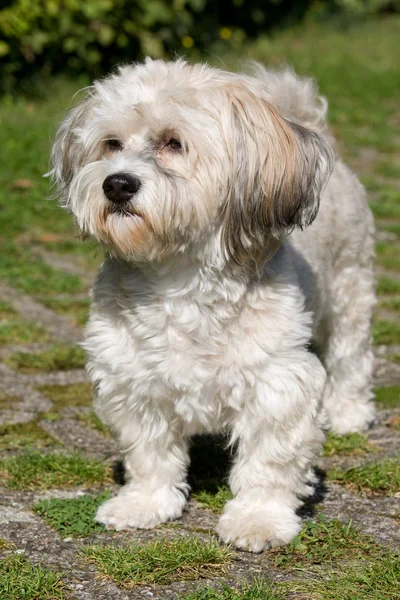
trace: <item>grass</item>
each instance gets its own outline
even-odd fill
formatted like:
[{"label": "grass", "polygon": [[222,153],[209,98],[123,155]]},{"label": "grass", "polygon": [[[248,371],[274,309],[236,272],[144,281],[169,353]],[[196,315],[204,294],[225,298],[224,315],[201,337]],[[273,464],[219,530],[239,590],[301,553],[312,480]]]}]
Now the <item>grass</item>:
[{"label": "grass", "polygon": [[0,425],[0,450],[11,450],[35,447],[49,447],[55,445],[55,440],[35,421],[32,422]]},{"label": "grass", "polygon": [[378,265],[386,269],[396,271],[400,271],[400,250],[398,246],[392,243],[381,243],[376,243],[376,254],[377,258],[376,261]]},{"label": "grass", "polygon": [[214,539],[204,542],[197,538],[191,537],[174,540],[162,540],[141,545],[124,547],[112,545],[105,546],[95,545],[83,547],[81,551],[88,561],[94,564],[102,574],[113,580],[116,584],[124,588],[130,588],[136,585],[149,584],[161,584],[166,585],[175,581],[195,580],[226,575],[229,566],[232,562],[234,554],[228,547],[219,545]]},{"label": "grass", "polygon": [[84,368],[86,361],[85,353],[79,346],[64,344],[59,343],[54,345],[49,349],[41,353],[16,352],[9,355],[4,361],[9,367],[20,372],[29,374],[39,372],[51,372],[60,370],[64,370]]},{"label": "grass", "polygon": [[373,325],[373,337],[375,345],[391,345],[400,344],[400,324],[391,321],[383,320],[376,320]]},{"label": "grass", "polygon": [[374,463],[358,466],[345,470],[338,468],[328,471],[328,479],[345,484],[347,487],[356,492],[370,494],[369,493],[394,495],[400,491],[400,459],[387,459]]},{"label": "grass", "polygon": [[384,242],[386,243],[381,242],[376,244],[376,248],[377,264],[382,267],[389,270],[397,271],[400,269],[399,248],[394,243]]},{"label": "grass", "polygon": [[378,295],[389,294],[400,294],[400,281],[394,278],[391,278],[387,276],[382,276],[378,278],[377,287],[377,291]]},{"label": "grass", "polygon": [[32,254],[28,248],[21,247],[14,243],[4,244],[0,244],[2,251],[0,254],[0,278],[7,282],[11,286],[26,294],[29,294],[33,296],[66,293],[75,293],[85,291],[86,287],[80,277],[76,275],[63,272],[55,269],[49,265],[41,258]]},{"label": "grass", "polygon": [[2,600],[63,600],[66,598],[65,593],[65,586],[62,580],[62,573],[56,573],[40,566],[33,566],[21,555],[10,554],[10,555],[0,560],[0,596]]},{"label": "grass", "polygon": [[232,498],[231,492],[227,486],[222,485],[217,487],[216,491],[213,492],[205,490],[200,490],[192,494],[192,497],[198,501],[201,505],[212,510],[214,513],[219,514],[221,513],[226,502]]},{"label": "grass", "polygon": [[298,535],[291,544],[271,551],[272,560],[274,565],[282,569],[296,569],[307,568],[313,565],[325,564],[330,565],[334,562],[349,559],[369,557],[377,548],[377,544],[372,539],[358,533],[351,524],[344,524],[335,519],[328,520],[321,516],[315,521],[308,521]]},{"label": "grass", "polygon": [[[278,589],[286,593],[284,597],[302,600],[391,600],[400,597],[400,557],[397,553],[382,547],[370,537],[359,533],[350,523],[344,524],[336,520],[327,520],[321,517],[316,521],[309,521],[300,533],[290,545],[274,550],[271,554],[274,566],[280,569],[294,571],[298,574],[286,584],[280,584]],[[297,575],[304,575],[300,580]]]},{"label": "grass", "polygon": [[45,454],[34,451],[29,451],[22,455],[6,458],[0,460],[0,474],[7,488],[21,490],[32,490],[85,485],[87,486],[105,482],[108,478],[108,471],[102,462],[83,458],[77,451],[74,455],[54,454]]},{"label": "grass", "polygon": [[85,537],[105,530],[103,525],[95,522],[94,518],[97,510],[101,503],[108,499],[110,496],[109,492],[105,492],[97,496],[84,495],[71,499],[56,499],[42,500],[36,503],[33,507],[34,512],[44,518],[47,523],[58,531],[62,536]]},{"label": "grass", "polygon": [[393,408],[400,407],[400,386],[395,386],[381,387],[375,389],[376,402],[382,407],[387,408]]},{"label": "grass", "polygon": [[324,445],[324,456],[343,455],[360,455],[376,451],[377,447],[376,444],[371,443],[365,435],[355,433],[351,433],[340,436],[329,434]]},{"label": "grass", "polygon": [[372,562],[360,562],[356,564],[337,565],[329,574],[328,584],[326,575],[320,572],[314,575],[312,579],[295,582],[287,586],[291,598],[305,600],[395,600],[400,598],[400,556],[388,550],[387,554],[381,551]]},{"label": "grass", "polygon": [[285,600],[287,597],[286,593],[281,593],[278,586],[259,577],[252,582],[239,584],[234,588],[224,585],[217,589],[210,586],[199,588],[190,594],[178,597],[178,600]]},{"label": "grass", "polygon": [[45,342],[49,340],[49,336],[43,328],[27,321],[22,320],[16,311],[7,303],[0,301],[0,346],[8,343],[19,344],[26,343]]},{"label": "grass", "polygon": [[398,297],[394,297],[392,298],[381,298],[379,302],[379,306],[382,308],[390,310],[400,315],[400,298]]},{"label": "grass", "polygon": [[90,406],[92,402],[92,396],[91,385],[87,383],[77,383],[79,384],[59,385],[46,385],[38,386],[37,389],[54,403],[58,409],[70,406]]},{"label": "grass", "polygon": [[90,300],[87,298],[82,298],[78,299],[49,297],[49,298],[43,297],[39,299],[45,306],[59,314],[69,317],[76,326],[83,326],[87,322],[89,313]]}]

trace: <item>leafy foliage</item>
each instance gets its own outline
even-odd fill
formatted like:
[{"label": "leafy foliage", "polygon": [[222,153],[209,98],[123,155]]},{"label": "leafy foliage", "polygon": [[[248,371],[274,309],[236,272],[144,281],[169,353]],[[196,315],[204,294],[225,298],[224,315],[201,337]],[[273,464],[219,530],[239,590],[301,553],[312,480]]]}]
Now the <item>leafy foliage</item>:
[{"label": "leafy foliage", "polygon": [[243,0],[131,0],[90,0],[83,2],[76,0],[15,0],[0,11],[0,57],[4,63],[0,84],[10,89],[23,78],[33,74],[38,70],[47,73],[63,70],[78,72],[86,71],[90,76],[102,74],[117,63],[135,60],[142,54],[158,57],[162,56],[168,51],[179,52],[205,48],[219,51],[223,45],[234,48],[240,46],[246,37],[300,21],[306,17],[338,13],[361,15],[375,13],[385,10],[400,10],[399,0],[327,0],[315,3],[304,0],[293,2],[289,0],[252,0],[251,7]]}]

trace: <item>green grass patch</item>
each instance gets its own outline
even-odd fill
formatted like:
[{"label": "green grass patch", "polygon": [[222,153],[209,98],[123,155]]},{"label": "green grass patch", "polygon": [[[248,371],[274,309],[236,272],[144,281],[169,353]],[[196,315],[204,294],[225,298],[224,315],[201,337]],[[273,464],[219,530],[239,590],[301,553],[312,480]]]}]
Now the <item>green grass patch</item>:
[{"label": "green grass patch", "polygon": [[12,554],[0,560],[0,598],[3,600],[62,600],[66,598],[65,593],[65,586],[62,580],[62,574],[51,571],[40,566],[34,566],[27,562],[24,556]]},{"label": "green grass patch", "polygon": [[221,513],[226,502],[232,498],[232,494],[230,490],[227,486],[223,485],[217,487],[216,491],[213,492],[205,490],[200,490],[192,494],[192,497],[195,499],[203,506],[210,509],[217,514]]},{"label": "green grass patch", "polygon": [[400,386],[390,386],[386,387],[381,387],[374,390],[376,398],[376,402],[381,406],[385,408],[391,408],[400,407]]},{"label": "green grass patch", "polygon": [[79,347],[74,345],[62,344],[56,344],[44,352],[37,354],[33,353],[19,352],[14,353],[8,356],[4,361],[8,366],[23,373],[49,372],[61,370],[84,368],[86,361],[85,352]]},{"label": "green grass patch", "polygon": [[78,384],[60,385],[46,385],[38,386],[37,389],[54,403],[58,409],[70,406],[90,406],[92,402],[92,396],[91,385],[88,383],[76,383]]},{"label": "green grass patch", "polygon": [[394,219],[396,220],[400,218],[400,208],[399,203],[395,202],[384,201],[380,202],[371,202],[370,207],[376,219]]},{"label": "green grass patch", "polygon": [[94,564],[102,574],[110,578],[118,585],[124,588],[128,588],[141,584],[169,584],[176,581],[195,580],[225,575],[234,555],[228,547],[219,545],[214,539],[204,542],[196,538],[191,537],[174,540],[166,540],[135,546],[124,547],[111,545],[105,546],[95,545],[83,547],[81,551],[88,561]]},{"label": "green grass patch", "polygon": [[34,512],[44,518],[47,523],[58,531],[62,536],[85,537],[97,532],[101,532],[105,530],[104,526],[95,522],[94,518],[98,508],[104,501],[110,498],[110,493],[107,491],[97,496],[84,495],[71,499],[56,499],[42,500],[36,503],[33,507]]},{"label": "green grass patch", "polygon": [[377,162],[374,167],[374,171],[384,177],[391,178],[400,178],[400,166],[397,164],[390,161],[390,156],[388,159]]},{"label": "green grass patch", "polygon": [[0,425],[0,450],[10,450],[35,447],[49,447],[55,445],[56,441],[36,422],[34,422],[11,424]]},{"label": "green grass patch", "polygon": [[224,585],[217,589],[210,586],[198,589],[187,595],[179,596],[177,600],[285,600],[287,597],[286,593],[279,592],[279,585],[273,584],[260,577],[251,582],[239,584],[234,588]]},{"label": "green grass patch", "polygon": [[364,435],[356,433],[352,433],[340,436],[332,434],[328,435],[324,445],[324,456],[343,455],[360,455],[377,451],[377,446],[369,441],[367,437]]},{"label": "green grass patch", "polygon": [[395,244],[385,243],[381,242],[381,243],[376,244],[376,261],[379,266],[389,270],[397,271],[400,270],[400,249]]},{"label": "green grass patch", "polygon": [[298,535],[291,544],[272,550],[271,555],[273,562],[276,567],[292,570],[296,569],[307,568],[312,565],[330,565],[335,561],[359,558],[366,558],[376,552],[377,544],[371,539],[358,533],[351,524],[344,524],[335,519],[327,519],[321,516],[315,521],[308,521]]},{"label": "green grass patch", "polygon": [[85,298],[79,299],[70,299],[49,297],[51,298],[40,297],[40,302],[50,309],[57,313],[70,318],[73,323],[78,326],[82,326],[86,324],[89,314],[90,300]]},{"label": "green grass patch", "polygon": [[300,533],[291,544],[271,551],[270,556],[276,568],[303,573],[307,576],[300,580],[292,580],[285,584],[280,584],[279,589],[287,593],[287,598],[310,600],[391,600],[398,597],[399,585],[400,555],[382,547],[371,537],[359,533],[350,523],[344,524],[335,519],[328,520],[321,516],[315,521],[308,521]]},{"label": "green grass patch", "polygon": [[24,321],[12,307],[8,303],[0,302],[0,345],[9,344],[17,344],[26,343],[45,342],[49,340],[49,336],[44,329],[30,322]]},{"label": "green grass patch", "polygon": [[399,297],[396,297],[392,298],[381,298],[379,302],[379,307],[392,311],[398,314],[399,316],[400,312],[400,299]]},{"label": "green grass patch", "polygon": [[375,560],[336,566],[330,570],[328,579],[326,572],[321,570],[317,573],[313,573],[313,577],[287,584],[286,588],[289,593],[288,598],[307,600],[392,600],[400,598],[400,556],[390,551],[382,551],[376,554]]},{"label": "green grass patch", "polygon": [[84,485],[92,485],[105,482],[109,478],[108,471],[102,462],[83,458],[78,452],[72,455],[54,454],[45,454],[34,451],[21,455],[7,458],[0,460],[0,472],[7,488],[12,489],[31,490]]},{"label": "green grass patch", "polygon": [[387,459],[379,462],[354,467],[347,470],[336,468],[328,472],[328,479],[344,484],[352,490],[361,493],[370,493],[394,495],[400,491],[400,459]]},{"label": "green grass patch", "polygon": [[388,294],[400,294],[400,282],[396,279],[384,276],[378,278],[377,293],[381,295]]},{"label": "green grass patch", "polygon": [[35,296],[40,295],[46,295],[66,293],[76,293],[84,291],[86,287],[79,276],[61,271],[55,269],[33,253],[29,249],[17,244],[5,243],[0,243],[0,279],[5,280],[8,284],[24,293]]},{"label": "green grass patch", "polygon": [[400,324],[391,321],[381,320],[375,320],[372,330],[373,332],[373,340],[376,345],[389,345],[400,344]]},{"label": "green grass patch", "polygon": [[400,240],[400,222],[395,222],[391,223],[380,223],[379,225],[380,229],[384,229],[383,230],[396,235],[398,240],[399,238]]}]

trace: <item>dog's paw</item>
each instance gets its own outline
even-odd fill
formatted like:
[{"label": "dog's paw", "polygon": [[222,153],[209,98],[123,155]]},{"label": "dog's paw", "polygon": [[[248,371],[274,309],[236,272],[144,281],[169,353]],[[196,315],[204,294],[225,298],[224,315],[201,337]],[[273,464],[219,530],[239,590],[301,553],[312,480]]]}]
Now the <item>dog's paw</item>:
[{"label": "dog's paw", "polygon": [[179,518],[182,514],[186,501],[185,495],[181,492],[175,489],[160,489],[150,495],[142,494],[135,490],[124,490],[124,487],[118,496],[106,501],[100,506],[95,517],[96,521],[104,525],[109,529],[122,530],[127,528],[150,529],[162,523]]},{"label": "dog's paw", "polygon": [[217,526],[217,532],[221,540],[226,543],[235,545],[237,548],[255,553],[290,542],[300,530],[300,519],[292,509],[279,507],[276,502],[266,502],[264,506],[247,504],[246,502],[233,499],[227,503]]},{"label": "dog's paw", "polygon": [[337,406],[328,411],[330,430],[337,435],[341,435],[349,433],[362,432],[368,430],[374,423],[376,416],[376,412],[374,404],[372,402],[364,403],[356,403],[351,402],[347,403],[342,403],[341,407]]}]

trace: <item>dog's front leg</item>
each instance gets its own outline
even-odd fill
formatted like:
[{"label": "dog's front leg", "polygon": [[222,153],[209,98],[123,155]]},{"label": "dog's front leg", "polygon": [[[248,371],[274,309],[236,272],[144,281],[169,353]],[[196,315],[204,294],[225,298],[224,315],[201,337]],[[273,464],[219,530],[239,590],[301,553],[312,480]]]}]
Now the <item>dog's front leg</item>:
[{"label": "dog's front leg", "polygon": [[186,440],[165,421],[161,422],[162,418],[160,414],[159,420],[150,427],[144,422],[133,423],[128,416],[127,423],[120,429],[120,444],[125,455],[124,464],[127,483],[123,486],[118,495],[102,504],[98,510],[96,520],[110,528],[120,530],[130,527],[144,529],[151,528],[161,523],[180,517],[186,504],[189,487],[185,480],[189,459]]},{"label": "dog's front leg", "polygon": [[315,356],[302,352],[291,364],[267,368],[268,379],[263,377],[255,387],[253,399],[246,403],[232,427],[233,439],[238,441],[236,460],[230,475],[230,487],[235,497],[227,503],[217,528],[218,533],[221,539],[242,549],[255,552],[290,542],[300,529],[300,519],[295,510],[302,504],[300,498],[311,494],[312,488],[307,480],[313,460],[321,445],[323,438],[322,427],[323,417],[317,414],[322,396],[325,379],[324,369]]}]

